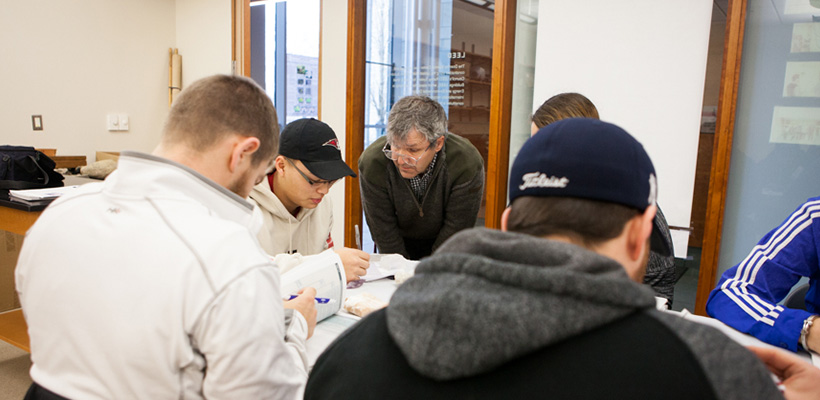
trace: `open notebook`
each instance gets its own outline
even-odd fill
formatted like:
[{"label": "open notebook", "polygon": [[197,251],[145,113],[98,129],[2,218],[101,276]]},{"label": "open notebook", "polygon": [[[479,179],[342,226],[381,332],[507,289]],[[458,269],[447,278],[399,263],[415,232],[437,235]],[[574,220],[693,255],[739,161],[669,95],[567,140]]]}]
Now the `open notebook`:
[{"label": "open notebook", "polygon": [[324,320],[339,311],[342,306],[345,296],[345,274],[340,258],[331,250],[327,250],[319,254],[304,257],[302,263],[281,275],[281,287],[282,295],[286,298],[299,292],[302,288],[311,287],[316,288],[316,297],[330,300],[325,303],[316,302],[317,316],[317,321]]}]

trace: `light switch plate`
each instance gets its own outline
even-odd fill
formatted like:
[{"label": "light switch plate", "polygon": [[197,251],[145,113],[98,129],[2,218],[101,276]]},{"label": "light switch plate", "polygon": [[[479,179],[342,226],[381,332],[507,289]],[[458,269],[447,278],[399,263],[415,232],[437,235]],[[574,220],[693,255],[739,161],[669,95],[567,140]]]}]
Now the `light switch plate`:
[{"label": "light switch plate", "polygon": [[126,114],[120,114],[119,117],[119,130],[122,131],[128,131],[129,129],[129,116]]},{"label": "light switch plate", "polygon": [[119,116],[116,114],[108,114],[107,117],[107,130],[110,131],[115,131],[119,130]]}]

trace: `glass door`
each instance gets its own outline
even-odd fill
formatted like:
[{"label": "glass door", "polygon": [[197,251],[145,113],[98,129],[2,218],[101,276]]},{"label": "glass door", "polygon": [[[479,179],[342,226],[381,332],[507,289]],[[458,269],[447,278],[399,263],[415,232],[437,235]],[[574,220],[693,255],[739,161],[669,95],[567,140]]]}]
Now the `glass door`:
[{"label": "glass door", "polygon": [[[488,164],[488,155],[491,97],[494,0],[366,0],[367,24],[365,57],[364,124],[363,140],[365,148],[385,133],[389,110],[396,101],[408,95],[422,95],[432,98],[442,105],[448,116],[448,131],[468,139],[478,150],[484,159],[485,169]],[[375,248],[363,215],[359,210],[358,223],[354,228],[361,226],[362,246],[368,252]],[[479,212],[478,225],[484,225],[484,206]]]},{"label": "glass door", "polygon": [[736,121],[726,199],[723,230],[717,276],[743,259],[762,236],[781,222],[804,201],[820,194],[820,83],[820,21],[820,9],[805,1],[772,2],[761,0],[748,0],[747,5],[745,31],[738,92]]}]

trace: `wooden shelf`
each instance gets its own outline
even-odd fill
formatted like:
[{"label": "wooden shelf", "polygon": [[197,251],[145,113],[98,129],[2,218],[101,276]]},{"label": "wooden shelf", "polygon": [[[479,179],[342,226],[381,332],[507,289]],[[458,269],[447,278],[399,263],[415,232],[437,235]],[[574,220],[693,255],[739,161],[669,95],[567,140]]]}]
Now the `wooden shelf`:
[{"label": "wooden shelf", "polygon": [[35,148],[53,160],[56,164],[56,168],[75,168],[87,165],[86,156],[56,156],[57,149]]},{"label": "wooden shelf", "polygon": [[489,86],[487,87],[491,86],[492,81],[484,81],[471,79],[467,78],[469,79],[465,79],[465,82],[472,84],[482,85]]},{"label": "wooden shelf", "polygon": [[87,165],[86,156],[50,156],[54,160],[56,164],[56,168],[75,168]]},{"label": "wooden shelf", "polygon": [[490,108],[489,107],[479,106],[472,107],[468,106],[449,106],[450,110],[453,111],[472,111],[489,112]]}]

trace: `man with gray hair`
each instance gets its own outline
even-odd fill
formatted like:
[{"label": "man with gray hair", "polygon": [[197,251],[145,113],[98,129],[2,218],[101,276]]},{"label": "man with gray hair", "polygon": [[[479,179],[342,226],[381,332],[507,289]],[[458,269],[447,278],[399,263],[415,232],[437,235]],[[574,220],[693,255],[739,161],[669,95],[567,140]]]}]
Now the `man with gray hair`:
[{"label": "man with gray hair", "polygon": [[397,253],[411,259],[419,259],[429,255],[448,238],[457,232],[475,225],[483,193],[484,179],[483,158],[468,140],[448,132],[445,111],[439,103],[425,96],[407,96],[395,103],[389,115],[386,135],[378,139],[363,152],[359,161],[360,185],[363,209],[374,241],[380,253]]}]

